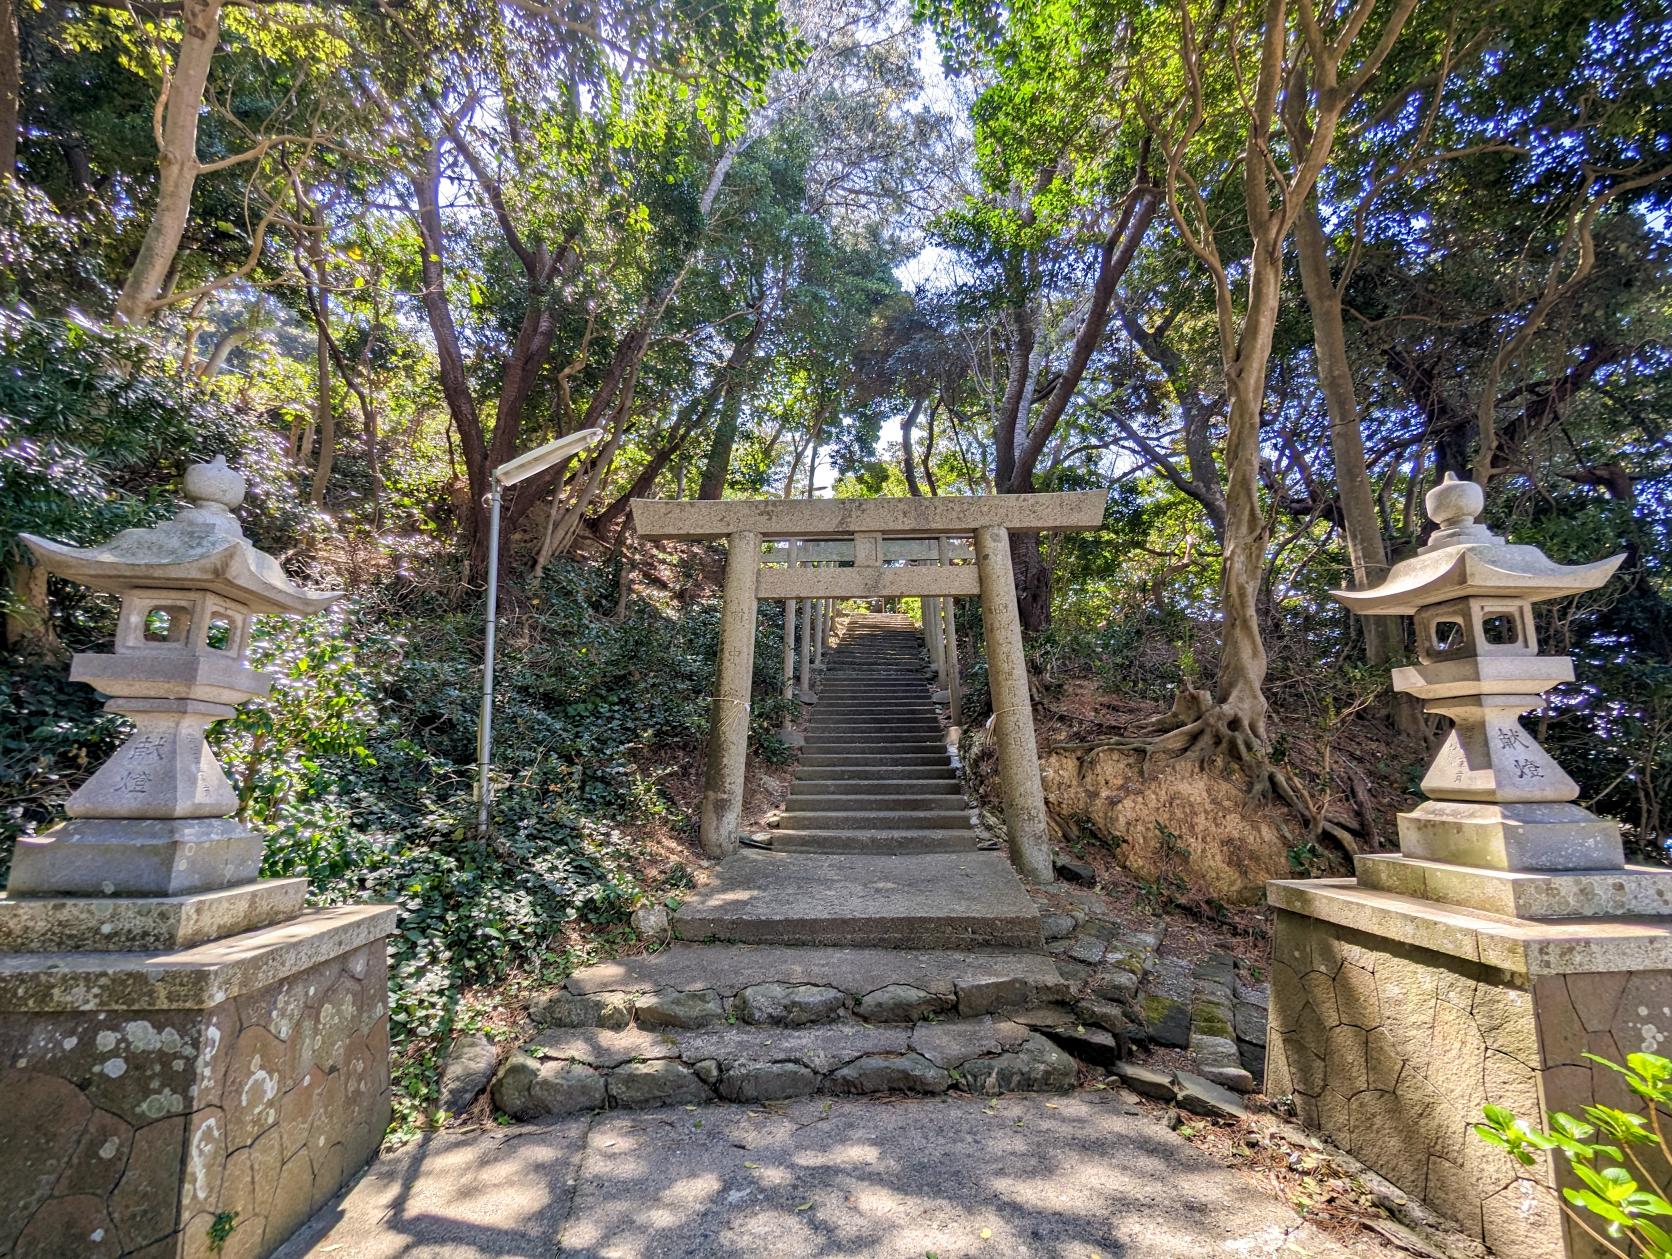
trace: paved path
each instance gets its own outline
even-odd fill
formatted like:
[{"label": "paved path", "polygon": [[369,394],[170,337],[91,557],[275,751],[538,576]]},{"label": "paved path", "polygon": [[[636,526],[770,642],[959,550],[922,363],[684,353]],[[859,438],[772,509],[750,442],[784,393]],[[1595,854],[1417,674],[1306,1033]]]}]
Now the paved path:
[{"label": "paved path", "polygon": [[1217,1164],[1166,1128],[1103,1092],[1051,1096],[1033,1094],[984,1099],[948,1096],[916,1101],[809,1099],[769,1110],[742,1105],[607,1113],[497,1130],[437,1134],[376,1163],[344,1199],[327,1206],[277,1259],[460,1259],[567,1256],[607,1259],[835,1259],[841,1257],[892,1259],[1204,1259],[1209,1256],[1347,1259],[1349,1253],[1245,1178]]}]

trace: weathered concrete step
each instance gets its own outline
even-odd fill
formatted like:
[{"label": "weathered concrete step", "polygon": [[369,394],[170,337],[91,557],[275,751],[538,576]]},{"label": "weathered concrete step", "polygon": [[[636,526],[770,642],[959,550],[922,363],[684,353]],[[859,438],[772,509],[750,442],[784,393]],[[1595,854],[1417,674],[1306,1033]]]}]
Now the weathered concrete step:
[{"label": "weathered concrete step", "polygon": [[871,735],[854,738],[850,736],[824,736],[816,738],[819,746],[804,748],[803,764],[808,764],[807,755],[866,755],[875,750],[874,756],[935,756],[938,763],[949,763],[947,748],[944,737],[902,740],[884,736]]},{"label": "weathered concrete step", "polygon": [[892,699],[884,701],[839,699],[826,696],[820,700],[819,709],[820,715],[843,716],[869,716],[874,715],[905,716],[934,716],[939,709],[927,696],[910,699]]},{"label": "weathered concrete step", "polygon": [[761,833],[772,851],[785,853],[894,855],[978,851],[983,838],[966,820],[961,828],[896,828],[873,830],[841,830],[799,825],[792,829],[769,830]]},{"label": "weathered concrete step", "polygon": [[862,998],[892,985],[908,985],[934,995],[957,996],[966,1014],[1020,1009],[1059,998],[1069,991],[1051,958],[1037,951],[928,949],[791,947],[768,945],[722,945],[675,942],[661,952],[626,957],[586,967],[569,976],[559,991],[584,995],[713,989],[727,1001],[753,985],[765,983],[833,985],[852,998]]},{"label": "weathered concrete step", "polygon": [[845,727],[914,729],[940,729],[939,715],[932,710],[919,713],[892,713],[873,710],[842,713],[818,712],[808,724],[837,729]]},{"label": "weathered concrete step", "polygon": [[957,773],[942,755],[937,763],[924,765],[814,765],[803,761],[794,778],[794,785],[845,786],[858,782],[893,783],[941,783],[950,785],[957,782]]},{"label": "weathered concrete step", "polygon": [[1038,912],[1006,858],[998,853],[885,856],[856,855],[818,856],[787,855],[744,850],[725,859],[713,880],[695,891],[674,917],[675,934],[686,940],[712,939],[737,942],[915,948],[1044,948]]},{"label": "weathered concrete step", "polygon": [[[955,810],[892,810],[861,813],[837,810],[798,810],[781,813],[772,822],[772,827],[792,830],[814,830],[864,832],[894,830],[918,827],[941,830],[954,830],[973,826],[965,809]],[[867,851],[878,850],[868,847]]]},{"label": "weathered concrete step", "polygon": [[[968,808],[960,796],[837,796],[804,796],[784,806],[778,816],[780,826],[795,826],[801,821],[835,831],[872,831],[880,826],[899,826],[910,821],[911,826],[958,826],[956,819],[965,818]],[[911,819],[900,816],[910,813]]]},{"label": "weathered concrete step", "polygon": [[899,671],[887,676],[827,672],[820,684],[821,691],[847,691],[859,693],[870,693],[893,690],[917,690],[926,686],[927,676],[921,669]]},{"label": "weathered concrete step", "polygon": [[945,742],[939,729],[924,729],[920,731],[815,731],[808,729],[808,743],[816,739],[820,742],[868,742],[885,741],[889,744],[910,744],[914,742]]},{"label": "weathered concrete step", "polygon": [[864,793],[878,793],[852,796],[857,789],[851,781],[808,781],[798,776],[792,784],[788,799],[792,802],[800,798],[855,798],[865,800],[900,797],[950,797],[962,800],[963,793],[955,778],[948,773],[948,777],[933,779],[874,779],[863,788]]},{"label": "weathered concrete step", "polygon": [[934,768],[949,767],[950,763],[943,747],[935,751],[922,753],[914,752],[884,751],[865,752],[823,751],[816,749],[804,749],[800,761],[801,767],[822,769],[841,768],[861,768],[883,770],[899,768]]},{"label": "weathered concrete step", "polygon": [[833,721],[815,721],[807,725],[805,732],[813,736],[856,735],[889,739],[903,739],[917,737],[936,740],[942,736],[942,727],[936,721],[890,722],[875,720]]},{"label": "weathered concrete step", "polygon": [[822,1093],[944,1093],[951,1089],[982,1094],[1021,1091],[1064,1091],[1076,1083],[1077,1063],[1047,1038],[1021,1023],[983,1016],[955,1021],[873,1025],[854,1021],[793,1029],[744,1027],[653,1033],[640,1030],[571,1029],[546,1033],[506,1060],[491,1085],[495,1106],[515,1119],[532,1119],[604,1109],[700,1104],[707,1101],[770,1102]]},{"label": "weathered concrete step", "polygon": [[850,696],[825,692],[819,693],[819,708],[828,705],[831,712],[904,712],[910,714],[911,709],[921,709],[924,705],[933,707],[927,683],[920,687],[913,687],[910,692],[895,692],[881,696],[854,694]]}]

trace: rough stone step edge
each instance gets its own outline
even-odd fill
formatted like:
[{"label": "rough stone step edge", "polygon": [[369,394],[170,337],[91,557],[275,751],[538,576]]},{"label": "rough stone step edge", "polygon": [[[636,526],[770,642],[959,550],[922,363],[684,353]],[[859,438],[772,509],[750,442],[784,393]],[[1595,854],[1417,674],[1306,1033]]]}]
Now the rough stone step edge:
[{"label": "rough stone step edge", "polygon": [[1015,976],[963,982],[953,978],[951,993],[938,993],[897,982],[861,993],[830,985],[767,981],[745,987],[728,1000],[716,989],[629,989],[581,994],[562,988],[533,1000],[529,1018],[540,1027],[622,1030],[634,1025],[642,1030],[699,1030],[741,1022],[754,1026],[805,1026],[854,1016],[864,1023],[904,1023],[942,1016],[968,1018],[1017,1012],[1060,1003],[1071,997],[1070,985],[1059,979],[1042,984]]},{"label": "rough stone step edge", "polygon": [[816,1050],[777,1059],[707,1057],[688,1062],[681,1047],[670,1045],[670,1056],[605,1065],[562,1058],[541,1060],[521,1051],[511,1054],[492,1081],[494,1104],[514,1119],[534,1119],[611,1108],[647,1108],[666,1105],[699,1105],[709,1101],[766,1102],[820,1094],[938,1094],[955,1089],[979,1095],[1026,1091],[1064,1092],[1078,1080],[1078,1063],[1044,1035],[1014,1024],[1022,1038],[997,1031],[981,1044],[984,1051],[967,1055],[934,1034],[920,1039],[920,1023],[906,1039],[904,1051],[821,1054]]}]

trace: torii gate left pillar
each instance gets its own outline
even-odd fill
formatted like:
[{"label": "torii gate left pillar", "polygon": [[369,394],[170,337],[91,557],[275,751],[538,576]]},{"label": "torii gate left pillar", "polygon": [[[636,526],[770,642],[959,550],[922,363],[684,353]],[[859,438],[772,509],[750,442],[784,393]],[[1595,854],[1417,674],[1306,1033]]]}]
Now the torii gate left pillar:
[{"label": "torii gate left pillar", "polygon": [[[645,539],[728,540],[721,637],[701,819],[701,847],[710,857],[723,858],[737,849],[744,794],[757,598],[885,598],[911,595],[980,596],[986,635],[994,724],[1011,858],[1022,874],[1044,883],[1053,876],[1008,540],[1008,532],[1096,528],[1104,516],[1106,492],[1060,494],[851,500],[678,501],[633,500],[636,531]],[[974,534],[977,564],[884,568],[878,560],[880,538],[937,538]],[[855,567],[760,570],[762,538],[854,540]]]}]

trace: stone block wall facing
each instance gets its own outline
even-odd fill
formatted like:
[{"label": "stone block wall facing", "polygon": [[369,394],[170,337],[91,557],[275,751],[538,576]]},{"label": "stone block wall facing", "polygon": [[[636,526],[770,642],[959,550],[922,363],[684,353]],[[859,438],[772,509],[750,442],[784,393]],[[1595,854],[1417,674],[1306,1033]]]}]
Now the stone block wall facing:
[{"label": "stone block wall facing", "polygon": [[208,1259],[256,1259],[271,1252],[375,1152],[390,1119],[386,951],[381,938],[201,1009],[0,1012],[0,1188],[0,1255],[17,1259]]},{"label": "stone block wall facing", "polygon": [[1500,969],[1283,909],[1276,914],[1271,979],[1267,1093],[1292,1096],[1299,1120],[1485,1242],[1502,1259],[1603,1255],[1605,1250],[1569,1221],[1539,1184],[1570,1183],[1563,1162],[1523,1170],[1471,1131],[1488,1102],[1536,1123],[1554,1109],[1581,1116],[1584,1105],[1598,1103],[1641,1111],[1617,1074],[1584,1058],[1588,1051],[1618,1062],[1634,1051],[1660,1052],[1672,1028],[1672,971],[1626,971],[1536,976]]}]

